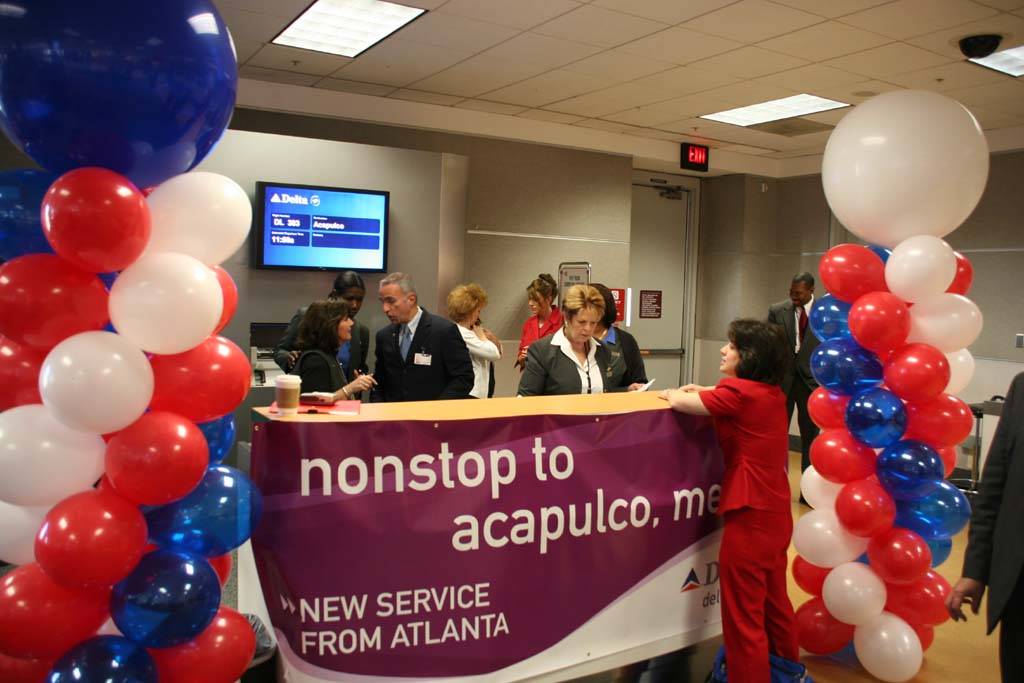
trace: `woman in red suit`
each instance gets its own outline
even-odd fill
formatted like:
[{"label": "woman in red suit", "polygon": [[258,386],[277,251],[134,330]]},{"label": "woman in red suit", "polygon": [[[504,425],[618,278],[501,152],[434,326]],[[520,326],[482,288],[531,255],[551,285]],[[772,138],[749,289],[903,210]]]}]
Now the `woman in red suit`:
[{"label": "woman in red suit", "polygon": [[562,327],[563,319],[560,309],[553,305],[557,294],[557,283],[550,274],[541,274],[527,287],[528,299],[528,306],[532,314],[523,325],[517,358],[515,363],[521,370],[525,367],[528,347],[535,341],[549,335],[553,334]]},{"label": "woman in red suit", "polygon": [[769,652],[793,661],[798,661],[798,643],[793,608],[786,591],[787,550],[792,534],[791,494],[786,470],[788,459],[788,428],[786,398],[778,385],[790,360],[780,326],[757,320],[742,319],[731,322],[728,333],[729,343],[721,348],[720,370],[725,376],[715,387],[687,386],[661,393],[674,409],[683,413],[713,416],[725,463],[719,510],[725,520],[719,558],[722,595],[722,614],[728,679],[737,683],[770,683]]}]

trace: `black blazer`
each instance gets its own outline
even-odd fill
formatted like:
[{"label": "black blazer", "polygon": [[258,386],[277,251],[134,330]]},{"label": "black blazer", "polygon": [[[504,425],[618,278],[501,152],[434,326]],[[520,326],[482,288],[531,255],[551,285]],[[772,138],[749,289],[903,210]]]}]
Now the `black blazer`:
[{"label": "black blazer", "polygon": [[[548,335],[529,345],[526,363],[517,393],[522,396],[553,395],[570,395],[583,393],[582,381],[576,364],[564,355],[560,347],[552,343],[555,335]],[[606,346],[598,343],[595,353],[595,359],[601,374],[604,387],[603,391],[607,393],[625,391],[628,385],[618,385],[613,378],[614,371],[610,352]]]},{"label": "black blazer", "polygon": [[[811,391],[818,386],[810,370],[810,360],[814,351],[819,344],[819,340],[808,325],[800,352],[795,357],[795,362],[788,365],[781,384],[781,390],[788,395],[793,384],[794,380],[803,382]],[[797,336],[795,307],[790,299],[770,306],[767,321],[784,326],[790,351],[795,348]]]},{"label": "black blazer", "polygon": [[293,372],[301,377],[301,389],[302,393],[313,392],[337,392],[345,383],[342,368],[336,359],[321,350],[304,351],[293,368]]},{"label": "black blazer", "polygon": [[963,576],[977,580],[988,586],[988,632],[991,633],[1002,616],[1007,603],[1019,579],[1024,559],[1024,534],[1021,529],[1021,523],[1024,518],[1024,373],[1020,373],[1014,379],[1007,394],[995,435],[989,448],[978,493],[973,502],[973,510],[964,561]]},{"label": "black blazer", "polygon": [[[414,401],[467,398],[474,385],[474,374],[468,350],[456,325],[450,321],[424,310],[411,343],[408,356],[402,359],[399,348],[400,324],[390,324],[376,333],[374,378],[378,382],[371,395],[371,401],[382,402]],[[416,353],[430,356],[429,365],[415,364]]]},{"label": "black blazer", "polygon": [[634,383],[648,383],[644,362],[637,342],[634,336],[624,330],[616,328],[616,343],[610,343],[606,340],[601,343],[608,349],[611,359],[613,384],[617,387],[622,386],[627,387]]},{"label": "black blazer", "polygon": [[[367,351],[369,347],[369,329],[356,320],[352,330],[352,337],[350,343],[350,361],[345,370],[346,377],[350,382],[356,378],[355,371],[358,370],[365,374],[369,372],[367,362]],[[308,306],[298,308],[292,318],[283,336],[274,349],[274,361],[284,372],[289,372],[292,368],[288,363],[289,353],[294,350],[301,321],[305,314]]]}]

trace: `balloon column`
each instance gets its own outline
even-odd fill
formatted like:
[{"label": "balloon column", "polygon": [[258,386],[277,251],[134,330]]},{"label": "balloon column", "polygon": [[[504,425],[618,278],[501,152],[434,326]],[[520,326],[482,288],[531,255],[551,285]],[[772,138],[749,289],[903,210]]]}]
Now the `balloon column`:
[{"label": "balloon column", "polygon": [[[971,263],[942,240],[968,216],[980,198],[988,173],[988,146],[974,117],[960,104],[932,92],[900,91],[880,95],[857,107],[839,123],[826,146],[822,183],[836,218],[870,245],[842,244],[831,248],[821,260],[818,272],[830,293],[815,304],[809,323],[821,341],[810,363],[819,385],[809,400],[809,412],[823,431],[811,448],[812,466],[802,474],[801,490],[813,509],[795,525],[793,540],[798,554],[792,569],[797,584],[814,597],[796,611],[802,648],[816,654],[834,654],[852,643],[858,659],[868,672],[884,681],[905,681],[917,674],[936,627],[947,618],[943,603],[951,585],[932,569],[947,559],[952,537],[966,525],[971,511],[965,495],[943,479],[953,470],[956,446],[969,435],[974,421],[967,405],[955,395],[969,383],[975,363],[967,348],[979,335],[983,316],[967,295],[972,277]],[[960,172],[947,173],[951,161]]]},{"label": "balloon column", "polygon": [[242,245],[251,223],[251,207],[244,191],[226,176],[189,171],[206,156],[226,128],[236,96],[237,67],[228,30],[211,0],[152,0],[140,14],[136,3],[118,0],[99,4],[38,0],[8,4],[0,16],[0,126],[12,142],[47,170],[0,173],[0,514],[0,559],[20,566],[0,579],[0,681],[106,681],[110,683],[229,683],[238,679],[251,659],[256,640],[244,617],[219,604],[232,550],[248,538],[261,515],[261,496],[244,474],[221,463],[235,436],[231,413],[247,395],[251,371],[246,354],[219,334],[234,313],[238,290],[219,264]]}]

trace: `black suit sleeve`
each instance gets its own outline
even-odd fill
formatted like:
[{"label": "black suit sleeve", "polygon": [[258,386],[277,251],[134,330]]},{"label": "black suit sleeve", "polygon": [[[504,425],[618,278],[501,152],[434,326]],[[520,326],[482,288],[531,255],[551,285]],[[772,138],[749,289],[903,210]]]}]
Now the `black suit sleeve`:
[{"label": "black suit sleeve", "polygon": [[369,374],[368,361],[369,339],[369,330],[364,326],[360,326],[358,330],[360,345],[361,343],[361,362],[357,369],[363,374]]},{"label": "black suit sleeve", "polygon": [[468,350],[457,325],[451,324],[448,328],[442,341],[443,361],[446,374],[446,384],[438,397],[438,400],[466,398],[473,388],[475,379],[472,364]]},{"label": "black suit sleeve", "polygon": [[303,393],[316,391],[321,392],[333,392],[337,389],[332,388],[331,368],[319,354],[309,353],[301,357],[297,365],[301,379],[301,389]]},{"label": "black suit sleeve", "polygon": [[544,365],[541,352],[542,344],[535,343],[528,346],[526,362],[517,392],[521,396],[535,396],[544,395],[544,392],[548,370]]},{"label": "black suit sleeve", "polygon": [[375,360],[374,373],[377,384],[372,390],[370,396],[370,402],[382,402],[386,401],[385,378],[386,368],[386,364],[383,353],[385,333],[388,328],[378,331],[375,337]]},{"label": "black suit sleeve", "polygon": [[297,338],[299,326],[304,315],[304,311],[301,309],[293,315],[284,334],[274,349],[274,361],[284,372],[288,372],[292,367],[288,361],[290,352],[294,349]]},{"label": "black suit sleeve", "polygon": [[635,383],[648,383],[648,379],[642,355],[637,340],[630,334],[625,334],[620,332],[622,340],[621,344],[623,357],[626,364],[626,372],[623,381],[624,385],[627,387]]},{"label": "black suit sleeve", "polygon": [[[1015,378],[1009,390],[985,464],[978,494],[973,501],[973,508],[964,563],[963,576],[988,584],[991,566],[993,538],[999,510],[1001,506],[1012,453],[1012,423],[1024,414],[1024,372]],[[1006,492],[1013,496],[1024,495],[1024,491]]]}]

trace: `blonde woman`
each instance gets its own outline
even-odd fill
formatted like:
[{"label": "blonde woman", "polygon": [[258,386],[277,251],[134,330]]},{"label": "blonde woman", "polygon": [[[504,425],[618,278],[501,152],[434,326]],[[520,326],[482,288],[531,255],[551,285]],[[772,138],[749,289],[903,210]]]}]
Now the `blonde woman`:
[{"label": "blonde woman", "polygon": [[456,323],[469,352],[474,374],[474,385],[469,395],[476,398],[488,398],[493,363],[502,357],[502,345],[495,335],[480,324],[480,315],[488,300],[486,292],[478,284],[470,283],[457,286],[447,296],[448,317]]}]

